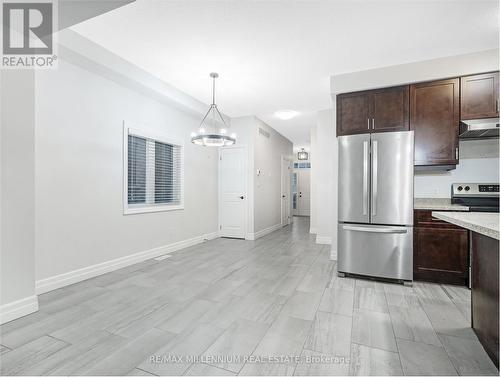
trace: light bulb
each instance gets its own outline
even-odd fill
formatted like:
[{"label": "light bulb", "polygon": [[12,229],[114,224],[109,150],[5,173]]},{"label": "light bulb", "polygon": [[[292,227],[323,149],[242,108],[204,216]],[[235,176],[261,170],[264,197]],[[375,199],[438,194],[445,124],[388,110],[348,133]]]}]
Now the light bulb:
[{"label": "light bulb", "polygon": [[199,130],[200,133],[203,134],[205,133],[205,128],[201,127]]},{"label": "light bulb", "polygon": [[235,139],[237,135],[235,134],[237,133],[233,133],[229,136],[231,136],[231,138]]},{"label": "light bulb", "polygon": [[196,132],[192,132],[191,135],[191,137],[196,137],[197,135],[197,133]]},{"label": "light bulb", "polygon": [[226,134],[227,130],[226,132],[226,129],[222,129],[224,128],[220,129],[220,133],[222,134]]}]

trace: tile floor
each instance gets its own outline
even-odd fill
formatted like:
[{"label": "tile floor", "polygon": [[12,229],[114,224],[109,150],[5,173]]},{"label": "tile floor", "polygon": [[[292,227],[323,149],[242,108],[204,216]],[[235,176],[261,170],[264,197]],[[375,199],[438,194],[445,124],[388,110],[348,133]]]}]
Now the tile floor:
[{"label": "tile floor", "polygon": [[329,258],[329,246],[315,244],[306,218],[295,218],[294,224],[255,241],[217,239],[175,253],[168,259],[147,261],[42,295],[39,312],[0,326],[1,375],[8,375],[261,375],[274,374],[285,375],[498,375],[498,371],[485,353],[470,327],[470,292],[467,288],[420,283],[410,287],[359,279],[337,277],[336,263]]}]

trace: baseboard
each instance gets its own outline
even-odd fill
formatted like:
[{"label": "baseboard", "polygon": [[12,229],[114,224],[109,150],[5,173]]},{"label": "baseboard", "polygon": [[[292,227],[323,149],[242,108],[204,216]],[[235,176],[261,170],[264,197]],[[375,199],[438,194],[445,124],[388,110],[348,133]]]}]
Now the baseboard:
[{"label": "baseboard", "polygon": [[203,242],[204,241],[214,239],[219,236],[218,232],[211,233],[184,240],[167,245],[151,249],[123,257],[75,270],[65,273],[36,281],[35,286],[36,294],[41,294],[94,277],[147,260],[153,258],[180,250]]},{"label": "baseboard", "polygon": [[336,262],[337,258],[337,250],[332,247],[330,251],[330,258],[331,260],[335,260]]},{"label": "baseboard", "polygon": [[0,324],[2,324],[38,311],[38,296],[34,295],[23,299],[6,304],[0,306]]},{"label": "baseboard", "polygon": [[319,244],[331,244],[332,242],[332,238],[327,236],[318,236],[317,234],[316,239],[316,243]]},{"label": "baseboard", "polygon": [[255,240],[273,232],[281,228],[283,224],[279,223],[272,226],[259,231],[254,233],[248,233],[246,237],[247,240]]},{"label": "baseboard", "polygon": [[317,234],[317,229],[313,227],[311,227],[309,233],[312,234]]}]

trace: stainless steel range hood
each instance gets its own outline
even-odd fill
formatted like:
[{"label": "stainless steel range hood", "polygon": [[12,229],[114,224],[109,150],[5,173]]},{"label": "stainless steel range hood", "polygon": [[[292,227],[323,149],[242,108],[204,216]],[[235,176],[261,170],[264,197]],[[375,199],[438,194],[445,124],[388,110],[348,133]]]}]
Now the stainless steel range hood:
[{"label": "stainless steel range hood", "polygon": [[500,118],[484,118],[486,119],[462,120],[460,123],[459,136],[461,140],[489,139],[490,138],[499,138],[500,132]]}]

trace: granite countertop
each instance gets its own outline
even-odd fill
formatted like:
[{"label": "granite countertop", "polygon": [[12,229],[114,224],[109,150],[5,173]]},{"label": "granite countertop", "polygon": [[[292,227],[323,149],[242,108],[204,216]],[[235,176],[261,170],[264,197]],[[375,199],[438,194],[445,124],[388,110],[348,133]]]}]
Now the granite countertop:
[{"label": "granite countertop", "polygon": [[451,199],[447,198],[414,198],[414,210],[438,210],[465,211],[469,211],[469,207],[458,204],[452,204]]},{"label": "granite countertop", "polygon": [[453,224],[495,239],[500,240],[500,216],[498,213],[476,212],[434,212],[433,210],[432,215],[434,217]]}]

